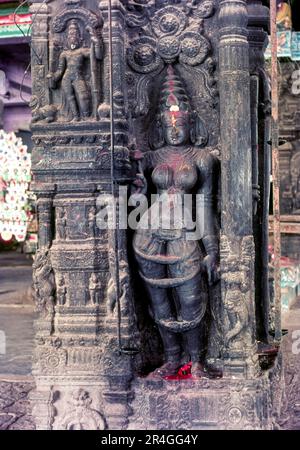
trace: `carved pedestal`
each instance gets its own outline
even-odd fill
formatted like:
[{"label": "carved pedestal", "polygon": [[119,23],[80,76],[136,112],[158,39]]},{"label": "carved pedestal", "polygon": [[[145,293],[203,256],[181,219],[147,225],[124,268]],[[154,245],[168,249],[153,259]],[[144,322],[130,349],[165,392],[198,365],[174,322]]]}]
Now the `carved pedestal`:
[{"label": "carved pedestal", "polygon": [[242,382],[231,378],[219,380],[204,380],[194,381],[190,380],[174,381],[159,381],[141,380],[134,383],[135,399],[132,403],[133,415],[130,419],[129,429],[175,430],[228,430],[263,429],[267,430],[273,428],[271,389],[271,385],[267,376],[253,380],[247,380]]}]

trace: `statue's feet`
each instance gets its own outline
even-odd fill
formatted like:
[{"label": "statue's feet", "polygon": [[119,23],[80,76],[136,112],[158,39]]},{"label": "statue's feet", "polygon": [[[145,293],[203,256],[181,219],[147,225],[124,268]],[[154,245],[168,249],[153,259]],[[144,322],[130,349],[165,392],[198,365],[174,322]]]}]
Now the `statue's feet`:
[{"label": "statue's feet", "polygon": [[151,376],[164,378],[165,377],[178,375],[177,374],[181,366],[178,362],[174,362],[168,361],[170,362],[167,362],[160,367],[154,370],[150,375]]},{"label": "statue's feet", "polygon": [[192,363],[191,372],[192,376],[196,378],[209,378],[209,375],[205,368],[203,364],[199,362],[194,362]]},{"label": "statue's feet", "polygon": [[215,379],[224,377],[223,376],[223,371],[219,368],[209,364],[206,364],[205,367],[205,369],[210,379]]}]

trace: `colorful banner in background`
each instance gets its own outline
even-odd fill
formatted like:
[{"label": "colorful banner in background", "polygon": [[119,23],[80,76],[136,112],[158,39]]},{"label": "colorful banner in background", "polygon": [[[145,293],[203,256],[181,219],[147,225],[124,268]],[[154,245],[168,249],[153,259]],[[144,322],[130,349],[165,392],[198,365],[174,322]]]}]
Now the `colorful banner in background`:
[{"label": "colorful banner in background", "polygon": [[29,36],[31,30],[32,16],[29,12],[29,8],[25,6],[21,7],[17,10],[17,14],[15,14],[15,8],[0,8],[0,38],[23,37],[24,35]]},{"label": "colorful banner in background", "polygon": [[[277,50],[278,54],[278,57],[288,57],[295,61],[300,60],[300,32],[293,32],[289,30],[283,31],[277,31],[278,42],[278,46]],[[271,58],[271,54],[270,39],[269,40],[269,44],[266,50],[265,55],[266,60]]]}]

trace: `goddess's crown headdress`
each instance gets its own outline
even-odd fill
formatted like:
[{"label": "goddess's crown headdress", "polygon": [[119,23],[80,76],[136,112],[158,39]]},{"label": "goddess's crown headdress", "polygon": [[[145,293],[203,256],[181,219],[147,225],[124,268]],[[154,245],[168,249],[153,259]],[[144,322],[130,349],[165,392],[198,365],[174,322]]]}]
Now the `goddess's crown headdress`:
[{"label": "goddess's crown headdress", "polygon": [[166,76],[163,82],[161,94],[160,99],[159,109],[163,116],[164,120],[174,126],[174,119],[177,125],[181,123],[186,123],[189,119],[191,108],[189,100],[182,82],[178,75],[176,73],[171,65],[168,65]]},{"label": "goddess's crown headdress", "polygon": [[67,30],[68,33],[73,30],[76,31],[79,36],[80,36],[80,28],[76,20],[74,19],[72,19],[69,24]]}]

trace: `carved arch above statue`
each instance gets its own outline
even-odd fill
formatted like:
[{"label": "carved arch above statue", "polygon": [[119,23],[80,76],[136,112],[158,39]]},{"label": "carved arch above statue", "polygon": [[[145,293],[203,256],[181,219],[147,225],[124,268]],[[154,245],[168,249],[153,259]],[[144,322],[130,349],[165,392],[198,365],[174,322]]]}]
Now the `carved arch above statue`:
[{"label": "carved arch above statue", "polygon": [[52,23],[52,27],[53,31],[59,33],[65,30],[67,25],[68,21],[75,18],[82,21],[85,25],[93,28],[94,29],[103,27],[103,16],[99,13],[97,14],[93,12],[81,7],[76,8],[68,8],[64,9],[55,16]]}]

